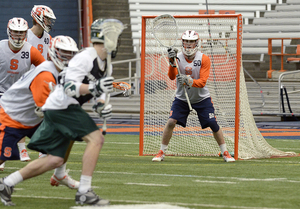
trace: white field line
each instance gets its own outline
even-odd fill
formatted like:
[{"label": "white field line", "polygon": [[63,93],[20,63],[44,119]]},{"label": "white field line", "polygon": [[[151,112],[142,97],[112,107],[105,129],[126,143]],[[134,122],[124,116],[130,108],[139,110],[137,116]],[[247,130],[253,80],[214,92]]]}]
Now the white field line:
[{"label": "white field line", "polygon": [[[105,141],[105,145],[106,143],[111,144],[137,144],[137,145],[140,143],[136,143],[124,142],[109,142]],[[76,142],[73,144],[78,145],[86,145],[86,143],[84,142]]]},{"label": "white field line", "polygon": [[223,181],[216,181],[202,180],[194,180],[194,182],[206,183],[210,183],[225,184],[237,184],[237,182]]},{"label": "white field line", "polygon": [[123,184],[130,185],[135,185],[150,186],[158,186],[167,187],[172,185],[162,184],[157,184],[143,183],[135,183],[127,182],[129,183],[125,183]]},{"label": "white field line", "polygon": [[[109,200],[112,202],[130,203],[145,204],[167,204],[171,205],[188,206],[202,207],[213,208],[223,208],[242,209],[281,209],[283,208],[278,208],[260,207],[256,207],[238,206],[219,205],[209,204],[203,204],[193,203],[189,203],[163,202],[153,202],[145,201],[127,200]],[[12,195],[12,197],[27,198],[47,199],[55,199],[70,200],[74,200],[74,197],[70,198],[64,197],[59,197],[43,196],[39,196],[21,195]]]}]

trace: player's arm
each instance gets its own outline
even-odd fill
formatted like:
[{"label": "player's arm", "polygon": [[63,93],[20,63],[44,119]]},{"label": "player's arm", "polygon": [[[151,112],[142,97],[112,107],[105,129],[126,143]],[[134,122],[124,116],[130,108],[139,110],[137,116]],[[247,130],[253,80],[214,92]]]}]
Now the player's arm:
[{"label": "player's arm", "polygon": [[45,59],[41,53],[36,48],[32,46],[30,50],[31,58],[31,64],[35,65],[36,66],[37,66],[43,62],[45,61]]},{"label": "player's arm", "polygon": [[36,113],[40,116],[42,116],[38,114],[41,113],[42,115],[42,112],[38,112],[40,108],[44,105],[50,93],[49,83],[51,82],[56,85],[56,81],[52,73],[47,71],[42,71],[44,72],[39,73],[33,80],[30,86],[30,89],[32,93],[36,106]]},{"label": "player's arm", "polygon": [[176,79],[176,75],[178,74],[177,68],[176,67],[172,67],[170,64],[169,68],[168,75],[171,80],[172,80]]},{"label": "player's arm", "polygon": [[194,79],[193,82],[192,87],[204,88],[203,87],[205,86],[210,73],[210,60],[208,56],[207,55],[203,55],[202,59],[202,63],[200,71],[200,78],[198,79]]}]

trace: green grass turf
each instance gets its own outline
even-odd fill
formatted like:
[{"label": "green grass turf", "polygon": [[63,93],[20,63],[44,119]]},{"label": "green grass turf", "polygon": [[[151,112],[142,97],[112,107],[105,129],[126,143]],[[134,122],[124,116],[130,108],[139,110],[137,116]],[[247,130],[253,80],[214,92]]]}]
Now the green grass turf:
[{"label": "green grass turf", "polygon": [[[166,157],[164,162],[151,162],[152,156],[138,156],[139,142],[138,136],[132,135],[107,135],[105,144],[101,152],[92,182],[93,188],[98,195],[111,201],[111,205],[120,204],[166,203],[189,208],[226,208],[259,209],[280,208],[284,209],[295,208],[300,208],[299,194],[300,190],[300,157],[267,159],[251,160],[240,160],[234,163],[225,163],[221,157]],[[18,205],[14,208],[35,209],[69,208],[76,205],[74,200],[76,191],[62,186],[56,187],[51,187],[49,182],[52,171],[18,184],[12,198],[13,202]],[[85,146],[85,142],[74,144],[67,166],[70,170],[69,174],[74,178],[80,180],[81,160]],[[267,139],[271,145],[284,151],[300,152],[300,140],[277,140]],[[4,171],[0,173],[1,177],[6,176],[27,164],[19,161],[8,161]],[[38,153],[30,151],[30,158],[37,159]],[[0,204],[0,208],[5,207]]]}]

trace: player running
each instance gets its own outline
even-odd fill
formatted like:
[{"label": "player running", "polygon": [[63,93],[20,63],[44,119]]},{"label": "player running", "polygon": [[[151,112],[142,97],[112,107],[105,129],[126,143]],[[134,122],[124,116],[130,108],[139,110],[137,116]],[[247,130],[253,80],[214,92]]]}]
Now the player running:
[{"label": "player running", "polygon": [[[44,112],[44,120],[37,130],[31,138],[28,148],[48,154],[47,157],[39,158],[28,164],[23,168],[0,180],[0,194],[2,202],[8,205],[14,205],[11,201],[11,196],[15,185],[22,181],[42,174],[50,170],[63,164],[65,157],[68,153],[70,142],[77,141],[86,141],[86,146],[82,161],[82,170],[79,187],[75,197],[76,203],[100,206],[109,204],[108,200],[102,199],[94,193],[91,187],[92,177],[94,170],[96,166],[100,151],[104,142],[104,137],[92,118],[81,108],[82,104],[94,98],[95,104],[93,108],[103,119],[107,119],[111,117],[112,108],[110,104],[105,105],[106,93],[112,92],[113,86],[113,77],[106,77],[107,61],[107,52],[104,46],[104,38],[101,27],[103,19],[96,19],[91,26],[91,41],[94,47],[89,47],[77,54],[70,62],[65,71],[65,76],[60,79],[58,84],[48,98],[45,104],[42,108]],[[113,51],[113,58],[117,51]]]},{"label": "player running", "polygon": [[213,135],[219,146],[225,162],[233,162],[236,160],[228,153],[222,131],[217,122],[215,117],[213,104],[208,89],[205,85],[209,76],[210,68],[210,60],[208,56],[198,51],[199,34],[192,30],[187,30],[182,35],[182,52],[178,54],[178,65],[180,72],[178,75],[178,70],[176,66],[175,60],[177,57],[177,50],[170,48],[168,50],[168,54],[170,65],[168,75],[171,80],[177,79],[176,83],[177,87],[176,96],[171,108],[169,119],[163,131],[161,148],[156,156],[151,161],[156,162],[163,161],[174,129],[176,124],[186,127],[187,118],[190,112],[186,97],[183,89],[186,88],[192,108],[196,111],[202,128],[204,129],[210,127],[213,133]]},{"label": "player running", "polygon": [[[49,54],[51,61],[46,61],[44,62],[36,68],[31,70],[25,74],[3,94],[1,101],[2,107],[0,111],[0,120],[1,124],[0,133],[1,150],[0,155],[0,164],[8,160],[15,160],[19,158],[18,148],[16,144],[21,138],[26,136],[31,138],[34,132],[36,131],[43,119],[43,113],[41,109],[50,93],[50,87],[56,84],[59,77],[59,72],[68,65],[69,60],[77,53],[78,49],[74,40],[67,36],[55,36],[52,41],[49,50]],[[79,183],[71,178],[66,172],[65,172],[60,175],[60,183],[67,186],[72,189],[76,189],[79,187]],[[43,162],[40,166],[35,168],[35,172],[39,172],[44,170],[46,164],[49,165],[49,171],[59,166],[48,157],[38,158]],[[24,180],[25,178],[14,173],[4,180],[7,185]],[[2,202],[6,205],[14,205],[3,196],[3,187],[0,186],[0,194]],[[48,144],[49,148],[54,141]],[[25,176],[27,174],[21,172]],[[69,146],[69,140],[67,146]]]}]

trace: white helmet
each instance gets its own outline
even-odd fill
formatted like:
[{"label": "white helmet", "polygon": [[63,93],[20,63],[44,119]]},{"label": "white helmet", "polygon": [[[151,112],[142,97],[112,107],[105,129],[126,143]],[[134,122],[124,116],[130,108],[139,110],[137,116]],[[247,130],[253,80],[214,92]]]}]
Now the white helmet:
[{"label": "white helmet", "polygon": [[27,21],[22,18],[18,18],[14,17],[15,18],[10,19],[7,26],[7,34],[10,42],[13,46],[17,48],[21,48],[24,44],[26,40],[27,36],[28,25]]},{"label": "white helmet", "polygon": [[33,9],[32,7],[31,15],[34,20],[47,32],[49,32],[54,24],[56,18],[52,10],[52,9],[47,6],[41,5],[34,5]]},{"label": "white helmet", "polygon": [[67,67],[69,62],[78,51],[77,45],[76,42],[71,38],[72,37],[59,35],[51,39],[50,45],[48,49],[48,53],[50,58],[54,63],[57,67],[63,70],[64,67]]},{"label": "white helmet", "polygon": [[[198,49],[198,45],[199,35],[198,33],[192,30],[188,30],[183,33],[181,38],[182,40],[182,49],[183,53],[187,56],[191,56],[195,54],[196,53]],[[188,41],[195,41],[192,43],[188,43]]]}]

